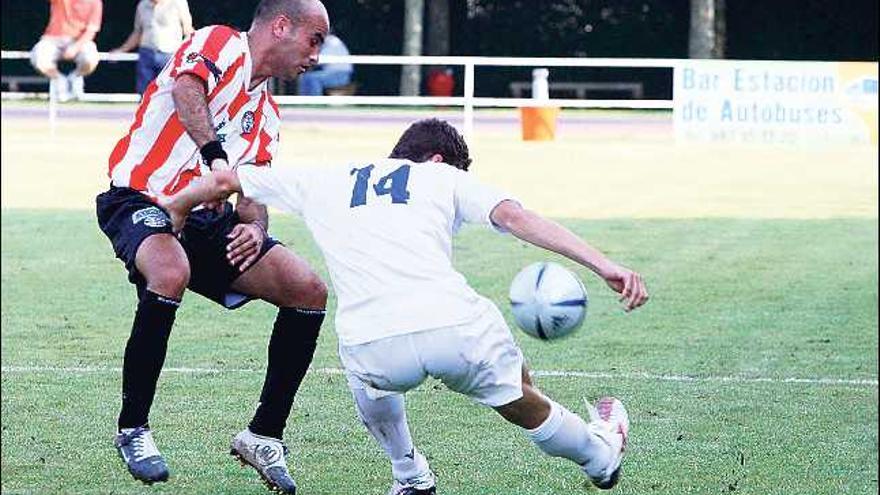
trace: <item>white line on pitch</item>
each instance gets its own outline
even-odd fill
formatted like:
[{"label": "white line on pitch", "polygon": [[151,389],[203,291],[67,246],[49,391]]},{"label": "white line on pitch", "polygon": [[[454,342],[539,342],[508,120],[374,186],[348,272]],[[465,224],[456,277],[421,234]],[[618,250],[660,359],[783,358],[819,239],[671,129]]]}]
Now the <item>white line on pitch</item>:
[{"label": "white line on pitch", "polygon": [[[533,376],[551,378],[556,377],[571,378],[604,379],[610,380],[621,379],[691,383],[708,382],[737,383],[759,383],[782,384],[790,383],[799,384],[839,386],[857,386],[878,387],[878,379],[855,379],[803,377],[787,377],[779,378],[769,377],[727,376],[695,376],[676,374],[631,373],[624,372],[620,373],[571,371],[535,370]],[[59,367],[37,366],[2,366],[1,373],[63,373],[67,374],[88,373],[121,373],[121,368],[107,367]],[[170,367],[162,369],[164,373],[199,374],[261,373],[265,371],[256,369]],[[331,375],[340,375],[345,372],[339,368],[314,368],[310,372]]]}]

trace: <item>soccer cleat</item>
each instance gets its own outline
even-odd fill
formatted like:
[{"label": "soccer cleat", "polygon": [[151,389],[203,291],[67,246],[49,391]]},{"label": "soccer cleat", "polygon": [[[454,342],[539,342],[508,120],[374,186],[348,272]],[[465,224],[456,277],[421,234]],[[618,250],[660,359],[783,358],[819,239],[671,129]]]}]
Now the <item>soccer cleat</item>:
[{"label": "soccer cleat", "polygon": [[67,77],[69,81],[71,96],[78,100],[82,100],[84,93],[84,77],[80,75],[75,72],[71,72]]},{"label": "soccer cleat", "polygon": [[121,457],[126,464],[131,475],[136,479],[148,485],[158,482],[168,481],[169,471],[164,459],[159,452],[153,439],[151,431],[147,426],[123,429],[116,435],[114,443]]},{"label": "soccer cleat", "polygon": [[627,411],[620,400],[612,397],[603,397],[596,403],[595,407],[588,405],[588,410],[591,420],[588,427],[596,436],[607,444],[612,452],[612,460],[607,465],[597,469],[588,463],[581,467],[596,487],[602,489],[611,489],[618,483],[621,472],[621,462],[623,457],[629,430],[629,423]]},{"label": "soccer cleat", "polygon": [[286,463],[286,457],[288,450],[281,440],[254,434],[249,429],[245,429],[233,438],[231,446],[230,455],[236,457],[243,466],[247,465],[254,468],[258,472],[270,491],[292,495],[296,493],[296,485],[289,473]]},{"label": "soccer cleat", "polygon": [[436,495],[436,482],[435,477],[432,471],[428,470],[426,474],[403,481],[395,479],[393,484],[387,495]]}]

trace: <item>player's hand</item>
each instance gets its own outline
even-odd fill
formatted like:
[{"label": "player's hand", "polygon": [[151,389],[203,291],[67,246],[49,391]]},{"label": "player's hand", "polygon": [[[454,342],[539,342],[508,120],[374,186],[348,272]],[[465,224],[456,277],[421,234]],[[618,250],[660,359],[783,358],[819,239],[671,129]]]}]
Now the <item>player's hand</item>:
[{"label": "player's hand", "polygon": [[62,58],[66,60],[71,60],[75,58],[79,52],[80,48],[76,44],[72,44],[65,48],[62,54]]},{"label": "player's hand", "polygon": [[227,258],[230,264],[234,266],[238,266],[240,271],[244,271],[256,261],[267,235],[262,226],[256,223],[242,223],[236,225],[227,237],[231,240],[227,246]]},{"label": "player's hand", "polygon": [[650,299],[644,282],[640,274],[626,268],[619,266],[615,266],[610,273],[603,276],[607,285],[613,290],[621,295],[619,301],[624,303],[624,309],[628,312],[641,306]]}]

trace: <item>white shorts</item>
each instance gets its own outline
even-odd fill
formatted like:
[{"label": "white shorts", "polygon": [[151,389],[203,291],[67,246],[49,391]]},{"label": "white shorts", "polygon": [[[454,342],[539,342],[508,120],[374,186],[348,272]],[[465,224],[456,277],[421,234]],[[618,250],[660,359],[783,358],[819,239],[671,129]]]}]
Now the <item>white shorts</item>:
[{"label": "white shorts", "polygon": [[[64,50],[75,41],[70,37],[43,36],[40,40],[31,50],[31,63],[38,71],[43,72],[50,68],[56,68],[58,60],[62,58]],[[82,48],[77,54],[74,59],[78,70],[83,76],[87,70],[91,73],[97,65],[99,60],[99,53],[96,45],[92,40],[83,44]]]},{"label": "white shorts", "polygon": [[502,315],[494,305],[488,304],[487,310],[472,322],[464,324],[385,338],[357,345],[339,347],[339,355],[348,377],[349,385],[354,389],[364,389],[369,397],[375,399],[392,394],[405,392],[418,386],[429,376],[439,379],[450,389],[469,396],[479,403],[492,407],[505,405],[522,397],[523,354],[516,344]]}]

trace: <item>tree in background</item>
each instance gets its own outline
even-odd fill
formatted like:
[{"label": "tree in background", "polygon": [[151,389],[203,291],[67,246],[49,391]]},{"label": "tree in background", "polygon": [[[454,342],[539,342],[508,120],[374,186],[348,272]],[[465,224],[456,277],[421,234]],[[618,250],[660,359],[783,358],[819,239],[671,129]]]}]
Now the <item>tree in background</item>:
[{"label": "tree in background", "polygon": [[690,0],[689,58],[712,59],[719,59],[725,57],[726,31],[725,0]]},{"label": "tree in background", "polygon": [[[403,55],[421,55],[422,48],[423,22],[424,0],[406,0],[405,5],[404,23],[403,50]],[[400,95],[405,96],[416,96],[420,94],[421,76],[421,67],[416,65],[409,65],[402,67],[400,87]]]},{"label": "tree in background", "polygon": [[441,56],[450,54],[450,7],[449,0],[428,0],[427,17],[426,54]]}]

